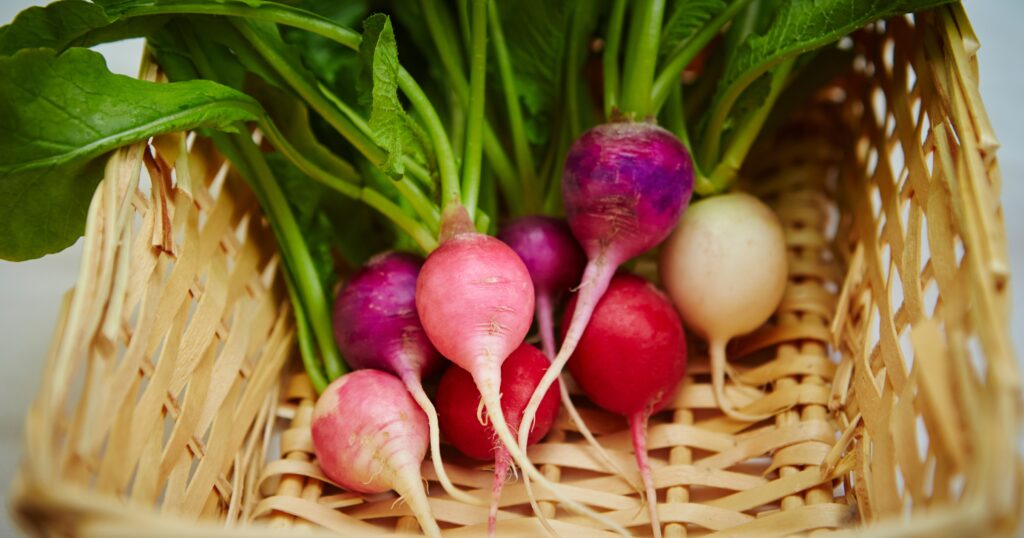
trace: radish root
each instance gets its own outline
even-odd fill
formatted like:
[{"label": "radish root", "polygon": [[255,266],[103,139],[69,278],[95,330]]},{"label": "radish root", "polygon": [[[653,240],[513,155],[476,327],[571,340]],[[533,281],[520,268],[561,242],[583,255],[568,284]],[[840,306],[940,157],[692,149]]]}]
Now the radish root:
[{"label": "radish root", "polygon": [[487,505],[484,500],[459,489],[451,482],[443,465],[440,450],[440,435],[436,409],[424,391],[421,383],[415,375],[408,373],[402,376],[406,386],[415,401],[420,405],[427,417],[430,440],[431,459],[439,482],[444,490],[454,499],[467,504],[478,506]]},{"label": "radish root", "polygon": [[711,342],[709,346],[713,390],[717,403],[724,414],[735,420],[747,422],[757,422],[772,417],[775,413],[759,414],[749,414],[737,410],[731,398],[727,397],[724,390],[726,370],[728,366],[726,361],[725,342],[718,340]]},{"label": "radish root", "polygon": [[[524,476],[528,476],[549,490],[556,500],[568,509],[601,524],[624,537],[630,536],[623,527],[606,516],[599,513],[560,492],[558,486],[543,476],[527,457],[513,436],[504,418],[497,389],[500,384],[496,382],[497,372],[487,372],[487,377],[474,375],[474,379],[479,389],[493,428],[513,459],[523,471]],[[530,490],[528,482],[524,482],[527,486],[528,494],[532,507],[547,531],[557,537],[557,533],[544,517],[534,496]],[[520,430],[529,432],[528,425]],[[528,434],[522,438],[525,445]],[[546,393],[546,388],[541,394]],[[523,424],[529,424],[524,420]]]},{"label": "radish root", "polygon": [[649,463],[647,451],[647,428],[649,416],[649,408],[629,417],[629,421],[636,460],[646,491],[646,502],[649,512],[652,530],[654,538],[662,538],[658,510],[658,500]]},{"label": "radish root", "polygon": [[[595,451],[598,459],[605,469],[621,477],[636,491],[642,494],[643,487],[635,482],[614,460],[603,446],[596,439],[583,420],[570,396],[565,381],[559,376],[559,390],[562,405],[579,432]],[[550,298],[546,293],[539,293],[536,299],[536,313],[544,354],[552,361],[556,355],[553,325],[553,310]]]}]

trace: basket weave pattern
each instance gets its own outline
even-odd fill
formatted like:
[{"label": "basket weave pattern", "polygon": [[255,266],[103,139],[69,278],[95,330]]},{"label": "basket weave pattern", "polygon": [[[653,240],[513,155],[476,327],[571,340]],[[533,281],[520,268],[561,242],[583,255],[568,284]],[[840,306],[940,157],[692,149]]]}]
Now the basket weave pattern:
[{"label": "basket weave pattern", "polygon": [[[1008,267],[1001,213],[995,139],[977,93],[976,40],[960,6],[866,28],[854,36],[857,67],[754,151],[741,186],[772,205],[785,226],[791,276],[782,303],[767,326],[730,344],[730,395],[744,412],[774,416],[757,424],[737,422],[720,413],[712,392],[705,348],[692,341],[688,375],[675,401],[650,420],[649,449],[665,536],[818,534],[870,523],[872,535],[1009,533],[1018,526],[1022,469],[1014,447],[1020,428],[1019,376],[1009,337]],[[251,194],[206,139],[176,134],[115,152],[90,209],[81,277],[65,300],[40,392],[28,417],[26,458],[16,485],[16,514],[25,528],[40,534],[149,535],[256,535],[282,528],[301,535],[322,528],[351,535],[419,532],[414,517],[392,494],[357,496],[329,483],[315,463],[309,429],[315,395],[301,372],[273,239]],[[630,483],[606,469],[562,416],[545,442],[530,449],[530,458],[566,492],[642,535],[650,532],[646,510]],[[427,463],[431,509],[448,536],[475,536],[484,532],[488,510],[456,502],[443,493]],[[627,424],[576,397],[585,421],[622,468],[635,473]],[[502,536],[540,535],[521,480],[505,485],[497,531]],[[490,488],[489,466],[464,459],[445,446],[446,463],[453,482],[485,498]],[[535,488],[555,529],[566,536],[603,534],[592,523],[558,507],[544,490]],[[143,165],[153,180],[147,194],[138,185]],[[156,68],[144,66],[144,76],[156,78]]]}]

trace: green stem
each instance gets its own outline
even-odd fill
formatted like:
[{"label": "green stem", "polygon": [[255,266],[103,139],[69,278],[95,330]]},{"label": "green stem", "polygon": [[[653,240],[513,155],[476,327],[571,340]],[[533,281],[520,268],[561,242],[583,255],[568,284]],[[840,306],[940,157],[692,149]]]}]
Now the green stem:
[{"label": "green stem", "polygon": [[663,124],[666,128],[678,137],[692,154],[692,149],[686,128],[685,113],[683,104],[682,87],[681,83],[677,83],[672,89],[669,95],[663,114],[664,119]]},{"label": "green stem", "polygon": [[[226,147],[228,155],[234,155],[233,164],[248,181],[261,205],[277,238],[284,262],[286,277],[291,278],[300,300],[296,305],[296,310],[308,309],[314,337],[318,345],[329,378],[334,379],[344,374],[347,370],[336,344],[331,323],[331,315],[325,299],[326,294],[321,284],[320,278],[298,224],[260,150],[248,135],[245,126],[240,124],[238,128],[241,134],[227,135],[217,132],[212,137],[219,147]],[[201,46],[190,33],[182,32],[194,63],[200,75],[211,80],[218,80],[216,71],[209,63]],[[316,364],[315,356],[307,355],[303,360],[308,364]],[[311,378],[317,374],[311,373]]]},{"label": "green stem", "polygon": [[751,0],[733,0],[727,7],[688,39],[678,44],[669,56],[669,58],[654,81],[652,100],[656,111],[663,106],[674,86],[679,84],[679,75],[700,52],[719,32],[723,26],[734,18]]},{"label": "green stem", "polygon": [[566,77],[566,91],[564,100],[566,111],[569,119],[568,126],[571,136],[574,140],[582,132],[581,117],[579,106],[579,80],[582,75],[579,70],[582,64],[581,51],[585,51],[587,46],[586,37],[584,33],[586,24],[591,20],[583,14],[585,8],[583,4],[579,4],[576,8],[571,23],[566,59],[567,66]]},{"label": "green stem", "polygon": [[299,95],[363,155],[375,165],[383,163],[386,157],[385,152],[347,117],[339,112],[337,108],[312,84],[281,54],[278,47],[268,42],[263,33],[257,30],[247,20],[232,20],[239,31],[291,87]]},{"label": "green stem", "polygon": [[[237,20],[236,25],[244,37],[267,59],[267,63],[285,79],[289,84],[316,112],[320,114],[377,167],[384,162],[385,155],[369,135],[370,126],[334,94],[312,86],[302,76],[287,60],[275,51],[273,45],[243,20]],[[442,189],[445,181],[450,190],[453,186],[458,197],[458,184],[455,173],[455,157],[435,111],[428,101],[427,114],[423,115],[429,132],[433,135],[438,128],[441,136],[433,136],[434,146],[441,175]],[[414,106],[423,104],[419,100],[427,98],[408,74],[404,73],[410,79],[405,82],[412,89],[407,94]],[[428,180],[430,174],[411,159],[406,159],[410,172]],[[418,204],[423,210],[423,203],[410,201],[416,208]],[[398,77],[400,85],[403,76],[400,72]],[[373,206],[380,211],[381,207]]]},{"label": "green stem", "polygon": [[608,33],[602,59],[603,63],[604,79],[605,113],[606,120],[611,118],[614,112],[619,106],[619,93],[620,89],[619,72],[619,63],[620,49],[626,9],[626,0],[615,0],[608,25]]},{"label": "green stem", "polygon": [[[478,202],[482,155],[482,132],[483,128],[486,82],[487,50],[487,0],[472,0],[471,9],[471,25],[473,44],[471,51],[470,82],[470,94],[467,118],[467,139],[463,162],[463,204],[470,216],[474,215]],[[458,190],[452,192],[445,189],[443,207],[458,200]]]},{"label": "green stem", "polygon": [[628,45],[626,61],[627,68],[623,93],[623,111],[636,115],[636,119],[642,119],[655,112],[651,106],[651,91],[654,81],[657,64],[659,42],[665,4],[665,0],[638,0],[638,10],[634,14],[634,22],[631,26],[630,41]]},{"label": "green stem", "polygon": [[488,12],[491,37],[503,90],[509,123],[509,127],[516,163],[521,179],[523,195],[528,211],[536,210],[533,189],[536,180],[535,166],[531,149],[525,130],[515,75],[505,41],[497,6],[494,0],[490,0]]},{"label": "green stem", "polygon": [[[316,359],[316,353],[309,323],[303,308],[292,308],[295,319],[300,355],[305,369],[317,394],[322,393],[329,384],[322,365]],[[293,305],[301,306],[302,302],[290,278],[285,278],[286,285]]]},{"label": "green stem", "polygon": [[[325,98],[343,114],[348,121],[366,137],[371,137],[372,130],[366,120],[354,109],[344,102],[324,85],[318,83],[318,88]],[[425,185],[431,185],[433,182],[430,172],[419,163],[408,156],[402,156],[403,165],[407,171],[409,176],[413,177]],[[371,161],[371,164],[379,168],[380,163]]]},{"label": "green stem", "polygon": [[[366,200],[365,192],[369,187],[360,188],[357,183],[361,181],[355,168],[327,170],[308,159],[291,145],[274,124],[266,117],[260,122],[260,127],[270,143],[298,168],[314,180],[350,198]],[[439,225],[439,212],[437,208],[415,184],[404,177],[394,183],[399,192],[407,200],[430,231],[435,232]],[[405,228],[411,225],[407,222],[394,221],[396,225]],[[391,213],[381,211],[386,217],[391,218]]]},{"label": "green stem", "polygon": [[791,58],[782,62],[773,70],[769,95],[761,106],[748,114],[733,135],[729,145],[722,159],[713,170],[706,185],[698,185],[698,187],[710,188],[712,192],[698,192],[703,195],[721,192],[730,186],[737,176],[745,158],[758,136],[776,101],[786,85],[796,59]]},{"label": "green stem", "polygon": [[457,166],[453,150],[442,121],[427,96],[409,73],[404,68],[399,70],[398,84],[412,105],[420,114],[426,128],[433,142],[442,184],[442,191],[449,196],[459,197],[459,190]]},{"label": "green stem", "polygon": [[231,137],[238,152],[250,167],[250,183],[258,197],[278,238],[278,246],[288,267],[294,276],[294,283],[302,299],[302,304],[308,311],[314,335],[322,354],[328,378],[333,381],[348,371],[342,360],[334,338],[330,309],[326,300],[326,295],[300,229],[282,191],[276,182],[259,149],[246,135],[236,134]]},{"label": "green stem", "polygon": [[423,225],[410,217],[397,205],[375,190],[365,186],[361,193],[361,199],[367,204],[386,216],[411,237],[420,247],[424,253],[429,253],[437,247],[437,239]]},{"label": "green stem", "polygon": [[283,155],[298,168],[310,177],[342,195],[355,199],[359,198],[361,178],[356,170],[350,166],[335,168],[329,171],[324,169],[318,164],[311,161],[291,144],[269,117],[264,116],[259,122],[259,127],[273,147]]},{"label": "green stem", "polygon": [[[421,0],[424,13],[424,21],[430,34],[452,87],[463,108],[468,110],[470,89],[465,77],[461,62],[461,57],[456,46],[452,43],[450,34],[438,18],[445,7],[429,0]],[[521,212],[522,203],[517,172],[513,168],[511,161],[485,116],[483,146],[484,152],[499,181],[504,199],[514,214]]]}]

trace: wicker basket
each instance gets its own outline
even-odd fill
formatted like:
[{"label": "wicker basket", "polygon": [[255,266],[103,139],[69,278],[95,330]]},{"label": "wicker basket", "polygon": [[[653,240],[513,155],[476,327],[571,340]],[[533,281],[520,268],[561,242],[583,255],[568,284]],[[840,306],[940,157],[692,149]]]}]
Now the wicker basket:
[{"label": "wicker basket", "polygon": [[[791,275],[786,294],[772,323],[730,347],[730,357],[746,387],[728,387],[749,413],[774,412],[774,419],[752,425],[729,420],[716,409],[703,348],[693,347],[689,374],[674,404],[651,419],[649,442],[665,536],[785,535],[865,528],[872,535],[981,535],[1016,532],[1021,506],[1022,465],[1015,446],[1021,432],[1019,378],[1009,332],[1008,270],[994,138],[977,89],[976,39],[961,7],[956,6],[872,26],[853,36],[859,60],[839,86],[820,93],[782,132],[756,150],[745,173],[748,189],[773,205],[786,225]],[[313,460],[309,426],[314,394],[299,370],[292,323],[272,236],[245,184],[204,139],[178,133],[114,152],[90,209],[80,278],[65,300],[40,390],[27,419],[25,459],[15,485],[14,513],[23,529],[39,535],[152,536],[208,535],[321,534],[324,529],[350,535],[419,531],[410,511],[390,494],[365,497],[342,491],[327,481]],[[641,534],[650,532],[639,497],[622,479],[606,473],[568,421],[560,420],[547,440],[529,455],[566,492]],[[487,509],[459,504],[432,483],[430,505],[448,537],[482,534]],[[521,481],[506,486],[498,528],[501,536],[538,536],[542,529],[530,511]],[[633,469],[625,423],[580,401],[582,414],[611,454]],[[463,488],[490,488],[486,468],[446,452],[452,479]],[[589,522],[557,508],[541,490],[542,506],[564,536],[599,535]],[[143,164],[152,187],[139,187]],[[157,68],[146,65],[143,75],[154,79]]]}]

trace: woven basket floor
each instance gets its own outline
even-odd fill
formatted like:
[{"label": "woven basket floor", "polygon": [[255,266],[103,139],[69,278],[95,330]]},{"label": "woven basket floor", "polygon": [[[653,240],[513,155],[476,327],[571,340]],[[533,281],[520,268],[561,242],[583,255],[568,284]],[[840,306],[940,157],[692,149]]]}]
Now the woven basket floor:
[{"label": "woven basket floor", "polygon": [[[1009,336],[1008,270],[994,138],[977,91],[976,39],[960,6],[878,24],[853,36],[857,68],[794,112],[794,119],[755,148],[740,186],[773,206],[786,228],[790,277],[780,308],[765,327],[730,343],[729,356],[734,375],[726,390],[745,412],[772,415],[759,423],[736,422],[719,412],[710,385],[706,348],[691,341],[688,375],[674,402],[650,420],[649,448],[665,537],[818,535],[869,524],[868,535],[971,535],[1012,533],[1020,522],[1022,467],[1014,445],[1020,433],[1019,375]],[[331,531],[355,536],[383,533],[416,534],[419,526],[393,493],[361,497],[328,482],[315,463],[309,429],[315,396],[300,367],[272,235],[244,183],[205,139],[177,133],[116,152],[91,206],[81,278],[65,300],[41,389],[28,418],[25,461],[15,485],[15,514],[24,529],[37,534],[115,536],[196,534],[234,536]],[[528,455],[565,492],[642,535],[650,535],[648,512],[628,481],[606,470],[563,415],[550,435]],[[447,498],[428,463],[423,466],[433,512],[448,537],[483,534],[488,512]],[[625,420],[600,411],[576,394],[581,415],[621,468],[636,473]],[[506,484],[499,513],[498,536],[541,536],[520,480]],[[455,484],[487,497],[491,467],[466,460],[445,445],[445,462]],[[542,509],[562,536],[603,536],[591,522],[559,508],[541,488]],[[653,262],[642,258],[633,270],[654,277]],[[159,71],[146,62],[142,75],[156,80]],[[151,186],[140,185],[139,169],[147,170]]]}]

